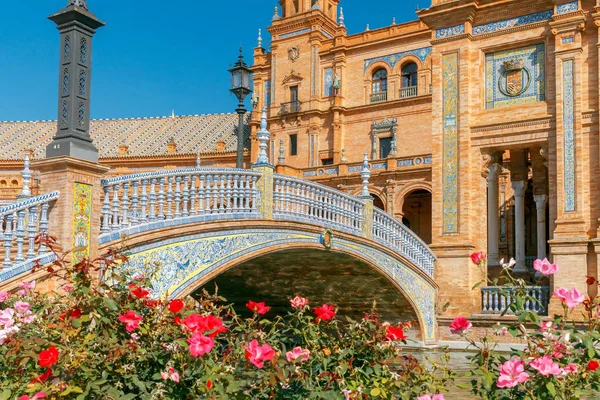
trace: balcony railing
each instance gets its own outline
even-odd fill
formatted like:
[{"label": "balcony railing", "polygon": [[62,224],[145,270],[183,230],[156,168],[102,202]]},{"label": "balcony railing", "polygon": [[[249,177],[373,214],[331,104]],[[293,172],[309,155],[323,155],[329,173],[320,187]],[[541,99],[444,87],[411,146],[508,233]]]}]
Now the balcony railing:
[{"label": "balcony railing", "polygon": [[297,113],[301,112],[301,102],[299,101],[293,101],[291,102],[281,103],[281,107],[280,114],[283,115]]},{"label": "balcony railing", "polygon": [[399,94],[399,98],[401,99],[415,97],[417,96],[417,86],[413,86],[409,87],[401,88]]},{"label": "balcony railing", "polygon": [[[513,300],[518,288],[491,286],[481,288],[482,296],[482,314],[501,314],[506,310]],[[525,288],[528,295],[537,301],[527,300],[523,307],[525,311],[531,311],[541,315],[546,315],[548,310],[548,306],[550,294],[550,288],[546,286],[530,286]]]},{"label": "balcony railing", "polygon": [[370,103],[376,103],[383,102],[387,101],[387,91],[385,92],[374,93],[370,95]]}]

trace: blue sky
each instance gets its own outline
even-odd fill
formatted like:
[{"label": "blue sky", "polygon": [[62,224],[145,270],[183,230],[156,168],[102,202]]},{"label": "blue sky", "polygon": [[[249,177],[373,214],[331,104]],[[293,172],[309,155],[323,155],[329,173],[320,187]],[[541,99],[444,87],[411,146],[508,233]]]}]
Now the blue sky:
[{"label": "blue sky", "polygon": [[[234,111],[236,104],[235,98],[228,93],[229,79],[227,69],[236,59],[240,43],[243,47],[246,61],[251,64],[252,50],[256,45],[257,29],[262,28],[267,42],[268,34],[265,29],[269,25],[276,1],[208,0],[165,1],[160,0],[88,0],[89,8],[108,25],[99,30],[94,39],[94,68],[92,102],[92,118],[142,117],[170,115],[172,109],[179,115],[227,112]],[[0,120],[35,120],[56,119],[56,111],[58,32],[47,16],[65,6],[67,0],[23,0],[19,1],[3,1],[0,17]],[[372,29],[389,25],[394,15],[399,23],[416,19],[415,8],[418,4],[423,8],[429,6],[429,0],[380,0],[376,2],[361,0],[342,0],[340,4],[344,9],[345,21],[350,33],[362,32],[368,22]]]}]

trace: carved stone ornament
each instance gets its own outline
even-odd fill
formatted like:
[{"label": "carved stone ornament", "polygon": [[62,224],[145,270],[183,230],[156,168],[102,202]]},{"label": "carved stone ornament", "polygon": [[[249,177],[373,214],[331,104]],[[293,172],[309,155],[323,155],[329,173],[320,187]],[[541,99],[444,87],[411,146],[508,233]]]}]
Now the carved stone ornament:
[{"label": "carved stone ornament", "polygon": [[300,47],[298,44],[297,46],[293,46],[289,48],[288,49],[288,58],[293,62],[294,62],[299,58],[300,54]]},{"label": "carved stone ornament", "polygon": [[506,60],[503,65],[504,70],[500,77],[498,84],[500,90],[506,97],[517,97],[524,93],[529,87],[532,81],[530,71],[525,67],[525,63],[523,59]]}]

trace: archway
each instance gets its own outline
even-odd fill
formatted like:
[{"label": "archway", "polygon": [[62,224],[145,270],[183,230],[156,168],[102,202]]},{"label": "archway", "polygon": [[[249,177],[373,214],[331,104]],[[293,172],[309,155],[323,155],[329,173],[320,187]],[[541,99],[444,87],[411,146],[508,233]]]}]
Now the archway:
[{"label": "archway", "polygon": [[419,189],[408,194],[404,199],[402,209],[403,221],[408,222],[408,225],[426,244],[430,244],[432,240],[432,197],[430,191]]},{"label": "archway", "polygon": [[315,249],[288,249],[266,254],[244,262],[224,272],[200,287],[212,293],[217,285],[220,294],[234,304],[235,311],[245,316],[250,314],[245,305],[248,300],[265,301],[271,308],[272,315],[283,315],[290,310],[289,300],[298,294],[309,299],[311,306],[316,307],[325,304],[334,304],[339,307],[341,315],[359,319],[371,310],[374,301],[383,320],[391,322],[404,321],[419,321],[411,303],[390,280],[363,261],[344,253]]}]

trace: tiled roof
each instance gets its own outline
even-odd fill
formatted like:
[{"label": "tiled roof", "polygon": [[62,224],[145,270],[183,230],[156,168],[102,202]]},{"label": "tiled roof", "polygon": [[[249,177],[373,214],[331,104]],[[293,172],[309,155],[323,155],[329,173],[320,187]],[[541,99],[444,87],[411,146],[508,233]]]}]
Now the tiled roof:
[{"label": "tiled roof", "polygon": [[[128,156],[153,156],[167,154],[167,144],[173,137],[179,154],[212,153],[216,151],[216,143],[222,140],[225,144],[225,151],[236,151],[237,142],[238,114],[208,114],[202,115],[147,118],[92,120],[90,134],[99,150],[100,157],[118,157],[119,145],[128,145]],[[44,158],[45,149],[56,133],[56,121],[34,121],[32,122],[0,122],[0,159],[22,159],[27,149],[34,149],[34,158]],[[245,124],[245,147],[249,148],[250,127]],[[251,117],[247,113],[245,123]]]}]

